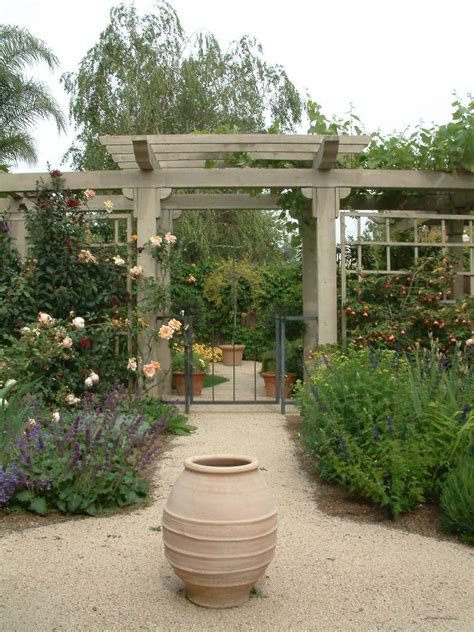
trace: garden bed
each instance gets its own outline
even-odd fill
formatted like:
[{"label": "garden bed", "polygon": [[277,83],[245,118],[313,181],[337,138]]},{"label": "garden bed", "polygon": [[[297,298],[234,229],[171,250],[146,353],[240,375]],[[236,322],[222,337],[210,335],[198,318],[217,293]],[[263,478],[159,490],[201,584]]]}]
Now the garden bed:
[{"label": "garden bed", "polygon": [[440,520],[442,513],[439,507],[433,504],[423,504],[411,512],[400,516],[395,520],[390,519],[384,509],[362,501],[349,494],[339,486],[323,480],[315,473],[310,461],[305,455],[297,436],[302,420],[300,416],[290,414],[287,418],[287,427],[292,437],[295,441],[299,463],[313,484],[315,502],[320,510],[329,516],[351,520],[363,523],[382,524],[391,529],[395,529],[443,540],[457,542],[458,540],[455,536],[446,533],[440,526]]}]

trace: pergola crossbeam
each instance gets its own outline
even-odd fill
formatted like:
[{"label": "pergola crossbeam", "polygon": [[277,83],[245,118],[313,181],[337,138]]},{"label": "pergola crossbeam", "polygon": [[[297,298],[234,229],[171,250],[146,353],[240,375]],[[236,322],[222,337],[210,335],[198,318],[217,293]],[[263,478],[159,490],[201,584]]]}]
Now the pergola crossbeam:
[{"label": "pergola crossbeam", "polygon": [[339,137],[334,138],[328,137],[323,139],[318,151],[315,156],[313,162],[313,169],[328,170],[333,169],[336,165],[339,148]]},{"label": "pergola crossbeam", "polygon": [[152,171],[160,167],[157,162],[153,151],[147,139],[144,139],[136,139],[132,141],[134,164],[144,171]]}]

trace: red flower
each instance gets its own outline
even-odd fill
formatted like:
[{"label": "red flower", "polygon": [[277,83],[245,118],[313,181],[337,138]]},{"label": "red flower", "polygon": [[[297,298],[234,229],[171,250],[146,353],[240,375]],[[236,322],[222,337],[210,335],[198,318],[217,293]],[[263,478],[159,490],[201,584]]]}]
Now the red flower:
[{"label": "red flower", "polygon": [[66,201],[66,206],[70,208],[76,208],[80,206],[80,201],[75,198],[68,198]]},{"label": "red flower", "polygon": [[52,178],[57,178],[61,177],[62,173],[58,170],[57,169],[52,171],[51,170],[50,174]]},{"label": "red flower", "polygon": [[86,350],[90,348],[92,344],[91,340],[87,338],[82,338],[79,340],[79,344],[81,348]]}]

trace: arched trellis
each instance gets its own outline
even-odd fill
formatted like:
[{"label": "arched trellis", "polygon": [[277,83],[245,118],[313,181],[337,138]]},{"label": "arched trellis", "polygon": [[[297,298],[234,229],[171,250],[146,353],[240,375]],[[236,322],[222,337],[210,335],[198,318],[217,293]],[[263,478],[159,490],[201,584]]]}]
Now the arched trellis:
[{"label": "arched trellis", "polygon": [[[123,195],[106,196],[113,201],[115,211],[132,209],[137,222],[138,245],[142,245],[158,231],[172,231],[173,223],[183,211],[205,209],[278,209],[280,205],[276,197],[264,194],[259,196],[246,194],[244,189],[294,188],[299,186],[310,201],[302,232],[303,252],[303,303],[305,316],[318,316],[317,321],[309,321],[305,336],[305,348],[337,342],[336,221],[347,197],[353,190],[378,191],[388,189],[422,191],[430,195],[422,202],[433,212],[445,210],[447,193],[454,192],[458,195],[467,195],[467,206],[473,199],[474,175],[465,173],[421,172],[398,170],[371,170],[335,168],[341,156],[357,154],[370,142],[368,136],[269,135],[189,135],[108,136],[100,139],[121,169],[111,171],[69,172],[63,173],[64,185],[69,189],[122,190]],[[17,217],[41,178],[47,186],[48,173],[24,173],[20,174],[0,174],[0,192],[10,193],[12,197],[1,201],[0,208],[9,212],[12,220]],[[169,350],[166,341],[155,341],[152,357],[160,359],[163,369],[161,383],[156,383],[155,392],[166,396],[171,391]],[[251,159],[293,163],[304,162],[301,168],[236,168],[231,164],[234,152],[246,152]],[[157,264],[146,247],[139,254],[139,262],[147,276],[157,277]],[[20,219],[12,230],[21,253],[27,247],[24,225]],[[360,210],[377,204],[371,194],[361,198]],[[89,206],[101,211],[104,199],[99,194]],[[238,193],[209,193],[206,189],[237,189]],[[452,242],[459,238],[459,225],[453,234]],[[156,315],[151,313],[148,318],[151,324],[155,325]],[[312,161],[312,167],[306,168],[307,161]]]}]

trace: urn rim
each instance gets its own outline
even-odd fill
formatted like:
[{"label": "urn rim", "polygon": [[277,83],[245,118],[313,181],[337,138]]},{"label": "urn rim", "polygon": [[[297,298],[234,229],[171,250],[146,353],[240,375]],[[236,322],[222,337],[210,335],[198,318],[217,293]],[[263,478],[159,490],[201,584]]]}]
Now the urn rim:
[{"label": "urn rim", "polygon": [[208,474],[235,474],[257,470],[259,466],[259,462],[256,458],[248,456],[231,454],[213,454],[211,455],[200,455],[187,458],[184,462],[185,469]]}]

